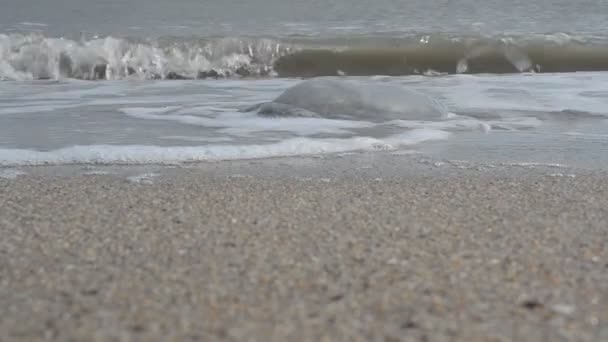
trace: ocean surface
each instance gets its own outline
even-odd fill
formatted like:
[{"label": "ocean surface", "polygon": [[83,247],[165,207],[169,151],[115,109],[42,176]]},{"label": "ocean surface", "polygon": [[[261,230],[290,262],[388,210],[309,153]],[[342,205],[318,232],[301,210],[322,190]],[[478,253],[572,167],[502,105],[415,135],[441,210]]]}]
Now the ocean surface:
[{"label": "ocean surface", "polygon": [[[315,0],[310,1],[256,0],[245,1],[75,0],[34,1],[0,0],[0,167],[60,164],[170,164],[187,162],[390,151],[421,154],[438,159],[526,165],[559,165],[597,169],[608,169],[608,0],[544,1],[415,0],[411,1]],[[330,87],[320,95],[307,91],[297,93],[297,105],[290,103],[268,116],[255,106],[272,101],[290,88],[314,77],[332,84],[344,84],[353,91],[347,95]],[[340,113],[313,112],[309,115],[292,115],[322,101],[337,103]],[[400,95],[403,90],[447,114],[438,119],[413,106],[412,97]],[[408,113],[401,118],[382,119],[387,110]]]}]

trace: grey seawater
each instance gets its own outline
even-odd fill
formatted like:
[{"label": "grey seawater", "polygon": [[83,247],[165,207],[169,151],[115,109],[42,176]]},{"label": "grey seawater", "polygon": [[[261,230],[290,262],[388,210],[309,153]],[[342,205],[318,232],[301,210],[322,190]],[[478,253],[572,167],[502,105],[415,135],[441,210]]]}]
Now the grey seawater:
[{"label": "grey seawater", "polygon": [[[447,132],[451,135],[446,140],[428,141],[406,147],[441,160],[466,160],[491,163],[528,163],[561,164],[572,167],[604,168],[608,166],[608,88],[608,73],[588,73],[587,74],[519,75],[502,76],[482,75],[334,78],[345,82],[399,86],[425,94],[444,104],[448,110],[459,117],[444,121],[404,121],[373,125],[359,121],[299,118],[265,118],[239,111],[256,103],[271,101],[284,90],[300,82],[296,79],[163,81],[62,81],[0,82],[0,157],[5,156],[4,164],[11,164],[11,155],[20,155],[22,150],[47,152],[62,155],[56,151],[74,146],[102,146],[112,153],[112,148],[124,146],[137,151],[137,146],[217,148],[221,151],[210,159],[221,159],[225,146],[238,146],[243,152],[249,148],[261,148],[292,139],[304,138],[316,143],[328,138],[371,137],[381,139],[392,133],[420,129]],[[291,151],[259,151],[259,157],[293,155]],[[233,154],[225,154],[226,159],[239,158]],[[99,161],[111,162],[117,156]],[[246,159],[253,155],[244,153]]]},{"label": "grey seawater", "polygon": [[[176,1],[60,0],[50,2],[0,0],[0,33],[7,35],[23,33],[26,41],[34,34],[80,42],[89,42],[97,36],[127,37],[153,46],[163,40],[183,42],[230,37],[259,37],[321,42],[382,41],[385,46],[394,38],[419,37],[436,34],[461,36],[474,35],[488,36],[500,41],[518,37],[574,42],[580,44],[607,40],[604,25],[608,20],[608,2],[603,0],[565,1],[402,1],[380,0],[372,3],[363,0],[309,1],[256,0],[245,2],[180,0]],[[0,150],[53,151],[74,146],[88,145],[186,147],[270,144],[293,138],[321,139],[362,135],[380,138],[386,131],[369,129],[365,131],[342,122],[329,129],[324,121],[307,122],[283,120],[278,123],[239,114],[240,109],[260,102],[269,101],[301,80],[271,76],[260,78],[242,78],[177,81],[141,79],[83,81],[68,77],[46,80],[13,79],[0,82]],[[539,163],[608,169],[608,87],[608,72],[599,72],[539,75],[527,72],[505,75],[442,75],[346,78],[360,82],[384,82],[415,89],[445,104],[451,112],[471,118],[489,126],[489,132],[473,128],[439,127],[451,133],[449,139],[420,143],[411,148],[440,160],[469,160],[488,163]],[[38,61],[48,67],[47,63],[34,48],[24,61],[38,67]],[[46,41],[33,41],[36,48],[55,49]],[[415,123],[410,128],[438,128],[430,125]],[[17,66],[22,62],[0,56]],[[153,52],[143,57],[157,56]]]},{"label": "grey seawater", "polygon": [[158,0],[56,0],[52,1],[24,0],[19,1],[1,0],[0,5],[0,30],[39,30],[55,35],[73,35],[81,33],[104,35],[112,34],[145,36],[190,35],[202,36],[225,35],[309,35],[334,36],[338,34],[403,33],[421,32],[468,33],[474,32],[497,33],[547,33],[562,32],[586,35],[605,35],[604,25],[608,20],[607,2],[603,0],[582,0],[578,1],[560,0],[505,1],[497,0],[419,0],[409,1],[379,0],[372,2],[365,0],[315,0],[309,1],[279,0],[224,1],[176,0],[172,1]]}]

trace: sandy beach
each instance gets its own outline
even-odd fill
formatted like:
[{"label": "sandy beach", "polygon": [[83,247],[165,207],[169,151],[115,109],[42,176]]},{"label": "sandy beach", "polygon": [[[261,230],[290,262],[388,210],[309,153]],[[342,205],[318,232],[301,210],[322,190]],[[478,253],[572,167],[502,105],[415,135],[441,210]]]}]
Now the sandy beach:
[{"label": "sandy beach", "polygon": [[250,1],[154,0],[0,0],[0,342],[208,342],[356,342],[608,342],[608,0],[450,1],[408,0]]},{"label": "sandy beach", "polygon": [[[375,169],[325,165],[320,162],[304,171],[296,164],[277,166],[272,173],[255,164],[249,167],[218,163],[200,168],[168,168],[159,176],[130,178],[99,172],[62,176],[34,171],[0,180],[0,341],[215,341],[608,341],[608,176],[601,172],[581,172],[508,166],[486,169],[440,168],[430,165]],[[325,177],[318,171],[324,167],[332,171]]]}]

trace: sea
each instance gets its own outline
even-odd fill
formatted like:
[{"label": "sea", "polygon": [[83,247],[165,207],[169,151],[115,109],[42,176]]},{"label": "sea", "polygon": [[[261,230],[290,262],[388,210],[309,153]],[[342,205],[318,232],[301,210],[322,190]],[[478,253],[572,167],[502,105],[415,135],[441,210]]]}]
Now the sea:
[{"label": "sea", "polygon": [[[608,169],[608,0],[457,0],[306,0],[171,0],[0,0],[0,168],[46,165],[156,165],[229,160],[357,154],[412,153],[438,161],[470,161],[484,164],[565,166],[592,169]],[[325,94],[303,91],[297,94],[297,108],[324,101],[342,105],[340,115],[291,115],[294,111],[261,116],[255,105],[272,102],[288,89],[312,79],[326,80],[358,90],[358,100],[328,88]],[[401,89],[433,102],[448,114],[440,119],[418,115],[382,121],[382,109],[412,112],[411,98],[392,91],[368,91],[375,89]]]}]

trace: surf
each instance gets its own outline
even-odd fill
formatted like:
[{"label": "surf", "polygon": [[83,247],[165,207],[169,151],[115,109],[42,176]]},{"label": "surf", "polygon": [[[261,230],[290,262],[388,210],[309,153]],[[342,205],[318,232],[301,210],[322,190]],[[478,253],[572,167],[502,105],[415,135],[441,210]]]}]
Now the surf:
[{"label": "surf", "polygon": [[608,70],[608,40],[574,37],[563,34],[551,34],[529,37],[448,36],[444,34],[416,35],[409,37],[347,37],[337,38],[307,37],[145,37],[116,37],[112,36],[75,39],[48,36],[44,33],[16,33],[0,34],[0,80],[78,79],[99,81],[129,79],[152,80],[178,80],[234,78],[308,77],[348,75],[353,76],[388,75],[392,76],[415,75],[464,74],[552,73]]}]

